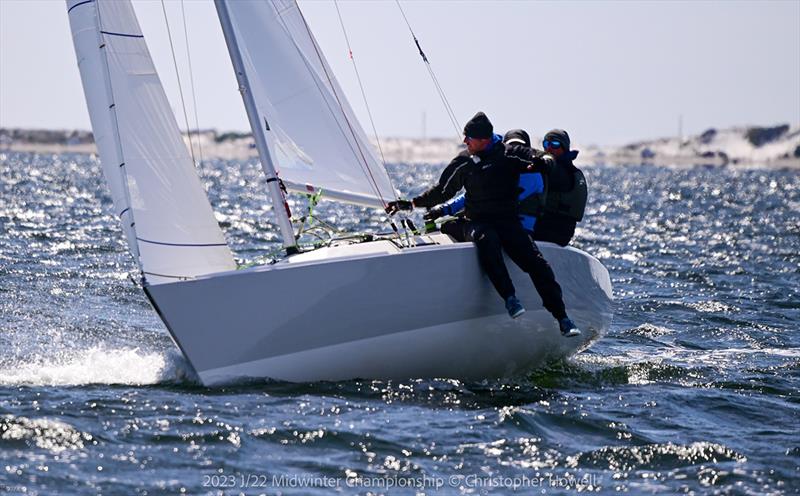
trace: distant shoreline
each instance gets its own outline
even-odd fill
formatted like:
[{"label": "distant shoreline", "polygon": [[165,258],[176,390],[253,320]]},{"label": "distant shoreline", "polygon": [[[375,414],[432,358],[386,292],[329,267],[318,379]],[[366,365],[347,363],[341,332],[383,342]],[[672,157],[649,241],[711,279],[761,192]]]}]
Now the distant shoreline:
[{"label": "distant shoreline", "polygon": [[[625,165],[648,164],[663,166],[737,166],[800,169],[800,127],[792,128],[787,125],[763,128],[734,128],[723,130],[710,129],[700,135],[683,139],[669,138],[639,142],[616,147],[589,146],[583,149],[579,143],[573,147],[580,150],[577,165]],[[93,154],[97,153],[91,132],[80,131],[7,129],[0,128],[0,153],[4,151],[53,154],[70,153]],[[381,138],[380,149],[387,163],[431,164],[446,163],[463,148],[454,138]],[[190,133],[195,154],[207,159],[245,160],[257,158],[257,152],[251,135],[244,133],[219,133],[213,129]],[[189,147],[189,138],[184,134],[184,140]]]}]

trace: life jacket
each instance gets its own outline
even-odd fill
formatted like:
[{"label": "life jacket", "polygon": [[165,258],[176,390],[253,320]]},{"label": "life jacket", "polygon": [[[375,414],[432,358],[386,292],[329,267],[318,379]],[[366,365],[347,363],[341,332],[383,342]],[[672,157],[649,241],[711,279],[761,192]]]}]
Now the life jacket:
[{"label": "life jacket", "polygon": [[588,195],[587,183],[584,175],[579,169],[575,168],[573,188],[568,191],[557,191],[549,190],[545,181],[544,202],[538,211],[538,215],[556,214],[570,218],[576,222],[580,222],[584,216]]}]

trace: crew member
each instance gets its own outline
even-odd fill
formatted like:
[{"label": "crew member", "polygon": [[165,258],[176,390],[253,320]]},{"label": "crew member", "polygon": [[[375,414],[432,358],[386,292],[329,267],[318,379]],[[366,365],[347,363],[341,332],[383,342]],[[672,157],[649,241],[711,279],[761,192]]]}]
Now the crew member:
[{"label": "crew member", "polygon": [[543,141],[544,151],[556,158],[556,167],[551,168],[544,178],[545,184],[544,204],[540,207],[536,214],[537,219],[533,233],[533,239],[539,241],[548,241],[564,246],[568,244],[574,235],[577,222],[581,221],[584,215],[588,193],[586,180],[583,174],[573,163],[579,152],[575,150],[570,150],[570,139],[568,134],[565,130],[553,129],[546,134]]},{"label": "crew member", "polygon": [[[536,222],[536,217],[544,204],[544,182],[541,173],[525,171],[520,174],[518,199],[519,205],[518,217],[524,229],[532,236]],[[465,194],[462,193],[455,198],[443,204],[433,207],[423,216],[425,220],[431,221],[446,215],[457,215],[463,210],[465,202]],[[514,129],[506,133],[503,137],[503,143],[507,145],[519,145],[530,147],[531,143],[528,133],[521,129]],[[461,243],[465,241],[456,221],[447,221],[441,227],[441,232],[448,234]]]}]

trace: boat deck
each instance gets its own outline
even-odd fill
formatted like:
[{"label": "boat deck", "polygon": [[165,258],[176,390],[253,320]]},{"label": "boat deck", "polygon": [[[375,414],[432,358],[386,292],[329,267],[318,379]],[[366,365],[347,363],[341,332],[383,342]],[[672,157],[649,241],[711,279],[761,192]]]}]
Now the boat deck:
[{"label": "boat deck", "polygon": [[410,245],[405,237],[399,240],[395,237],[391,239],[378,239],[373,241],[349,243],[320,248],[289,257],[277,263],[288,263],[292,264],[340,258],[345,257],[393,254],[406,250],[430,246],[454,245],[457,243],[449,236],[439,232],[410,236]]}]

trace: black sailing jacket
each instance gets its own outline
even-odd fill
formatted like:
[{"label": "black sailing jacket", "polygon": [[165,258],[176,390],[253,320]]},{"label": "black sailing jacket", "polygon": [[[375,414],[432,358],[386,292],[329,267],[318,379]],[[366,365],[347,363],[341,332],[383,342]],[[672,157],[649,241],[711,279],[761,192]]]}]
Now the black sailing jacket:
[{"label": "black sailing jacket", "polygon": [[437,184],[413,200],[415,206],[429,208],[444,202],[456,195],[463,187],[466,191],[465,200],[465,212],[468,219],[475,220],[490,220],[512,217],[516,218],[518,210],[519,178],[520,173],[525,171],[546,173],[555,166],[555,161],[551,156],[520,145],[505,145],[500,141],[489,149],[472,156],[465,150],[458,154],[448,165],[443,172]]},{"label": "black sailing jacket", "polygon": [[587,188],[585,179],[582,173],[571,161],[578,153],[574,151],[559,157],[557,165],[551,169],[550,174],[544,177],[547,197],[541,213],[537,217],[534,233],[534,240],[553,242],[563,246],[567,245],[575,234],[576,223],[582,220],[587,200]]}]

